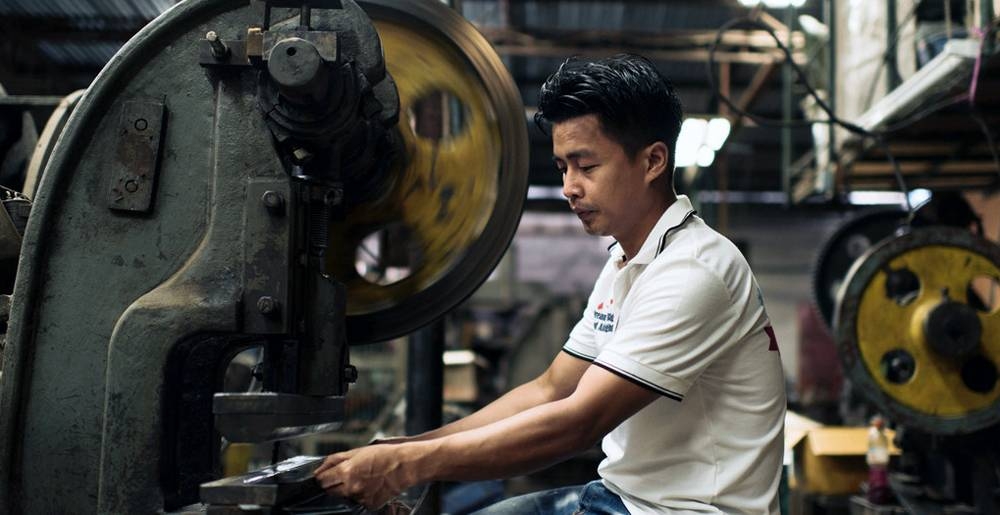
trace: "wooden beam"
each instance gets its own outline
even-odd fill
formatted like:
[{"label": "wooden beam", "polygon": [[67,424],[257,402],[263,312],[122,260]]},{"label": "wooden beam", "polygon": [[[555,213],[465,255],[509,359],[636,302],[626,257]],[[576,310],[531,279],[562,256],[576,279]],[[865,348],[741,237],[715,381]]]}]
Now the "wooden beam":
[{"label": "wooden beam", "polygon": [[[995,163],[991,160],[972,161],[968,160],[953,160],[944,162],[922,161],[905,161],[899,162],[900,171],[904,176],[909,175],[966,174],[989,173],[1000,174]],[[887,161],[882,162],[874,161],[862,161],[853,163],[848,173],[852,177],[894,175],[892,164]]]},{"label": "wooden beam", "polygon": [[[753,104],[757,99],[772,75],[777,68],[777,60],[760,65],[751,80],[750,84],[744,91],[736,103],[740,110],[749,112]],[[741,114],[735,113],[735,117],[732,121],[732,127],[729,138],[730,139],[744,126],[746,117]]]},{"label": "wooden beam", "polygon": [[[650,59],[659,61],[704,62],[708,60],[708,50],[651,50],[647,48],[623,47],[578,47],[555,44],[544,46],[498,45],[494,47],[498,54],[512,56],[543,57],[567,57],[576,55],[590,57],[605,57],[625,52],[638,53]],[[715,61],[721,63],[725,62],[745,64],[767,64],[782,60],[783,56],[779,51],[761,52],[740,51],[738,52],[716,52]],[[795,54],[796,63],[804,63],[805,57],[801,54]]]},{"label": "wooden beam", "polygon": [[[478,27],[479,31],[494,45],[517,44],[549,44],[556,42],[568,45],[591,46],[620,45],[659,49],[701,47],[708,48],[717,38],[717,30],[677,30],[653,33],[645,32],[602,30],[568,31],[547,31],[544,36],[508,28],[488,27]],[[733,30],[724,33],[720,41],[720,47],[730,47],[770,49],[777,49],[778,45],[765,30]],[[793,31],[792,36],[793,49],[801,49],[805,43],[805,36],[799,31]],[[787,32],[779,32],[778,37],[787,38]]]},{"label": "wooden beam", "polygon": [[[997,182],[997,175],[981,175],[966,177],[916,177],[907,179],[907,188],[925,188],[929,189],[944,188],[967,189],[980,189],[994,186]],[[863,189],[868,190],[899,190],[898,183],[892,178],[866,178],[849,181],[850,189],[857,190]]]},{"label": "wooden beam", "polygon": [[[930,141],[924,142],[912,141],[889,143],[889,151],[895,158],[910,157],[939,157],[943,159],[962,155],[966,156],[975,155],[990,157],[991,153],[990,147],[986,142],[970,145],[963,142],[950,142]],[[873,146],[868,153],[869,158],[875,156],[881,157],[886,155],[881,146]]]}]

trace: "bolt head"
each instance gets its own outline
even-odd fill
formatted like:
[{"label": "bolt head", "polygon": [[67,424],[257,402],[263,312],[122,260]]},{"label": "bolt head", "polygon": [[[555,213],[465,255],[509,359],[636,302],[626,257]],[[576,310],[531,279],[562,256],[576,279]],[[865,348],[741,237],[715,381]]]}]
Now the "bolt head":
[{"label": "bolt head", "polygon": [[304,148],[300,147],[293,150],[292,156],[296,163],[302,164],[307,162],[314,156],[311,152]]},{"label": "bolt head", "polygon": [[348,383],[355,383],[358,379],[359,375],[356,367],[352,365],[346,365],[344,372],[344,380]]},{"label": "bolt head", "polygon": [[264,315],[272,315],[276,313],[278,308],[278,303],[273,297],[269,296],[261,296],[257,302],[257,308],[260,313]]},{"label": "bolt head", "polygon": [[262,195],[261,200],[265,207],[271,210],[280,210],[284,204],[283,196],[278,191],[268,190]]}]

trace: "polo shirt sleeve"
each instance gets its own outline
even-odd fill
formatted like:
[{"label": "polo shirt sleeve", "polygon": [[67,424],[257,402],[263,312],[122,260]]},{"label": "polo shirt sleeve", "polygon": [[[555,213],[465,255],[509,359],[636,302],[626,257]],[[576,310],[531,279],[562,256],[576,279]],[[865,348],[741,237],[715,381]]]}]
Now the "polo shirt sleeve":
[{"label": "polo shirt sleeve", "polygon": [[694,258],[672,262],[669,269],[657,270],[658,276],[653,280],[642,281],[630,294],[628,314],[621,319],[609,344],[605,345],[593,363],[624,378],[680,402],[697,378],[714,360],[742,338],[737,332],[738,318],[726,286],[716,274]]}]

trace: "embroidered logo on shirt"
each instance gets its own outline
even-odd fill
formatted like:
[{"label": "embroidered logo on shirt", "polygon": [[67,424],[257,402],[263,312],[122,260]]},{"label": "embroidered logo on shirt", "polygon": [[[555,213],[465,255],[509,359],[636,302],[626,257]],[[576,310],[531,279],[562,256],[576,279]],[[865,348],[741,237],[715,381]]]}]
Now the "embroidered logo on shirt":
[{"label": "embroidered logo on shirt", "polygon": [[[603,302],[598,304],[597,309],[593,312],[594,324],[594,329],[601,332],[612,332],[614,328],[614,323],[615,317],[613,312],[603,312],[605,305]],[[613,300],[608,300],[608,306],[613,305]]]}]

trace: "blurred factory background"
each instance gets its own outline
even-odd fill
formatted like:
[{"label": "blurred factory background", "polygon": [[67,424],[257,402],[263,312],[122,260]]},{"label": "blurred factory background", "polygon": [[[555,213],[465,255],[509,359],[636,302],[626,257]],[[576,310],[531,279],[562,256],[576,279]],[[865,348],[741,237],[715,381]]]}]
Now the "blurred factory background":
[{"label": "blurred factory background", "polygon": [[[424,408],[407,403],[407,377],[424,364],[409,352],[414,338],[437,339],[443,349],[443,419],[459,417],[543,370],[581,314],[593,282],[607,258],[608,240],[587,236],[562,196],[560,175],[551,162],[551,140],[532,123],[540,84],[568,56],[598,57],[629,50],[650,57],[677,88],[687,116],[678,146],[677,189],[691,197],[701,217],[742,249],[760,283],[780,345],[791,410],[811,420],[786,430],[799,460],[782,501],[788,513],[996,513],[1000,464],[994,439],[1000,414],[996,396],[1000,348],[984,342],[975,373],[942,370],[943,381],[914,392],[879,393],[880,381],[861,382],[843,360],[844,345],[868,346],[863,338],[846,342],[837,336],[836,315],[844,316],[845,286],[856,260],[907,223],[970,232],[994,244],[1000,235],[1000,160],[1000,60],[996,53],[1000,2],[985,0],[697,0],[648,1],[570,0],[452,0],[449,4],[491,43],[519,90],[530,143],[527,198],[513,241],[489,278],[470,298],[419,334],[351,349],[360,378],[347,400],[348,420],[340,430],[300,442],[294,451],[311,454],[361,445],[379,436],[403,433]],[[75,102],[128,39],[175,3],[170,0],[0,0],[0,183],[31,198],[44,169],[35,149],[51,149]],[[920,479],[937,504],[921,512],[906,496],[880,507],[850,499],[861,494],[868,429],[860,429],[861,446],[823,451],[813,425],[866,427],[875,412],[886,416],[892,428],[909,426],[925,459],[951,472]],[[507,493],[592,478],[598,449],[534,477],[445,489],[445,512],[457,514]],[[405,263],[386,263],[377,237],[355,258],[358,273],[393,283],[409,275]],[[939,407],[924,408],[913,396],[951,396],[950,385],[964,382],[988,399],[979,404],[960,404],[939,423]],[[271,447],[231,447],[226,472],[236,473],[271,462]],[[995,311],[999,277],[985,273],[985,283],[966,282],[980,298],[986,318]],[[803,452],[828,461],[817,470],[844,469],[844,479],[826,481],[804,466]],[[251,375],[257,355],[252,350],[235,358],[232,375]],[[1000,325],[983,322],[982,339],[997,343]],[[909,366],[934,368],[934,354],[917,354]],[[992,457],[980,470],[970,465],[976,453]],[[830,123],[820,99],[846,124]],[[907,368],[888,358],[878,358],[888,369]],[[754,22],[720,30],[738,17]],[[930,268],[954,265],[928,256]],[[890,335],[909,325],[885,327]],[[4,277],[7,294],[14,277]]]}]

